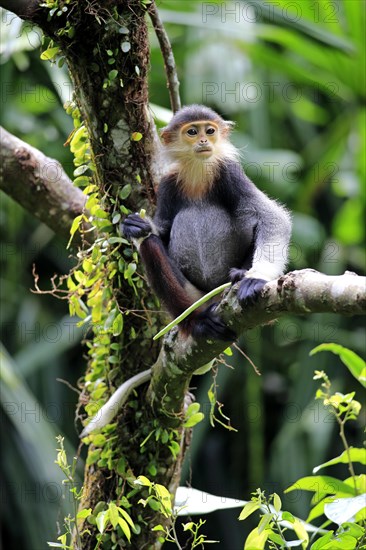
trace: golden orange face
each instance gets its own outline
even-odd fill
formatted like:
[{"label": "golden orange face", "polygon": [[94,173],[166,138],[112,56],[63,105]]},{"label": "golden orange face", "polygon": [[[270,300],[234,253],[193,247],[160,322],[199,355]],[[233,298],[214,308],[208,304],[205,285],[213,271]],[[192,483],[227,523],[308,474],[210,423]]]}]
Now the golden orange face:
[{"label": "golden orange face", "polygon": [[198,121],[188,123],[183,125],[180,130],[181,140],[186,144],[190,146],[197,155],[205,157],[211,156],[215,149],[215,144],[219,138],[220,130],[218,124],[212,121],[206,120]]}]

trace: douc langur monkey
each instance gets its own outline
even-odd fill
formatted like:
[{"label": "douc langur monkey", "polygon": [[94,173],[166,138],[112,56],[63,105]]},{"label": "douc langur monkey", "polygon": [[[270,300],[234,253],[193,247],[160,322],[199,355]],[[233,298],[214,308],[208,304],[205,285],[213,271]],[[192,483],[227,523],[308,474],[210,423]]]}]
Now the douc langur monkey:
[{"label": "douc langur monkey", "polygon": [[[153,221],[135,214],[129,215],[123,223],[123,234],[137,244],[150,284],[160,300],[173,318],[179,315],[202,295],[226,282],[239,282],[238,299],[243,306],[255,300],[267,281],[275,279],[282,274],[287,260],[287,252],[291,229],[290,216],[284,208],[261,192],[243,172],[238,161],[238,152],[228,139],[233,123],[226,121],[211,109],[200,105],[190,105],[179,110],[161,134],[166,158],[170,165],[169,171],[160,183],[157,194],[157,208]],[[235,339],[233,332],[223,323],[215,312],[215,303],[192,314],[180,325],[184,334],[191,334],[195,337],[207,337],[231,340]]]},{"label": "douc langur monkey", "polygon": [[[255,301],[266,282],[280,276],[285,268],[291,229],[290,215],[283,207],[260,191],[243,172],[239,164],[239,153],[228,139],[233,124],[223,119],[211,109],[200,105],[190,105],[177,112],[162,133],[164,152],[170,169],[158,187],[156,213],[152,221],[137,214],[128,215],[122,226],[123,235],[137,244],[151,286],[172,317],[177,317],[202,295],[226,282],[240,282],[238,298],[242,306]],[[179,326],[183,335],[233,340],[237,337],[222,321],[215,312],[215,303],[194,312]],[[126,400],[132,389],[150,378],[150,369],[136,375],[121,385],[80,434],[82,438],[110,422]]]}]

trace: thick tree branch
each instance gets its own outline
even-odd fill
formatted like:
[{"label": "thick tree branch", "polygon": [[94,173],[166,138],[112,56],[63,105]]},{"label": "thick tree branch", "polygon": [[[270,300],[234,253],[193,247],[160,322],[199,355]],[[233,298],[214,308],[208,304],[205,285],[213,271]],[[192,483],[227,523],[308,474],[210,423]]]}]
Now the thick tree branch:
[{"label": "thick tree branch", "polygon": [[57,234],[66,240],[70,238],[70,230],[73,219],[84,211],[86,197],[81,190],[75,187],[62,168],[59,162],[44,155],[43,153],[7,132],[4,128],[0,127],[0,159],[1,163],[0,182],[0,189],[10,196],[27,210],[53,230]]},{"label": "thick tree branch", "polygon": [[[314,313],[331,312],[347,315],[361,315],[366,313],[366,277],[361,277],[349,272],[339,276],[328,276],[311,269],[291,272],[276,280],[267,283],[258,301],[243,310],[236,297],[237,285],[231,288],[218,305],[218,311],[225,321],[230,326],[239,334],[245,330],[266,324],[288,313],[306,315]],[[130,392],[139,385],[145,382],[151,377],[148,398],[156,414],[160,417],[162,422],[173,427],[181,424],[181,416],[192,375],[199,369],[206,365],[208,370],[213,359],[225,350],[231,343],[214,340],[196,340],[182,336],[176,327],[165,338],[158,358],[150,371],[144,371],[132,378],[117,390],[82,432],[81,437],[85,437],[94,430],[102,427],[112,421],[127,399]]]},{"label": "thick tree branch", "polygon": [[[328,276],[311,269],[291,272],[277,280],[267,283],[259,300],[254,304],[246,308],[244,313],[236,297],[236,287],[231,288],[219,304],[218,312],[229,326],[239,334],[245,330],[268,323],[287,313],[306,315],[313,313],[332,312],[347,315],[360,315],[366,313],[366,278],[349,272],[339,276]],[[183,339],[177,330],[173,330],[165,339],[160,355],[154,366],[149,391],[149,397],[155,411],[159,414],[169,411],[168,423],[177,423],[177,417],[183,409],[185,393],[188,389],[191,377],[195,371],[211,361],[226,349],[230,343],[210,340]]]}]

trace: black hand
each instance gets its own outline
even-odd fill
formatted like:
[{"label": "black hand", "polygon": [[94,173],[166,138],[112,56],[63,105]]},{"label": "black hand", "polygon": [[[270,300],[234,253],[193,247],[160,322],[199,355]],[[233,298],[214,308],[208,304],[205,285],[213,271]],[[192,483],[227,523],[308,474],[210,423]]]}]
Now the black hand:
[{"label": "black hand", "polygon": [[145,237],[152,232],[152,227],[149,221],[140,217],[138,214],[130,214],[124,221],[121,225],[121,230],[126,238],[130,240],[134,238],[138,239],[139,238]]},{"label": "black hand", "polygon": [[264,286],[268,281],[261,279],[253,278],[247,277],[249,278],[244,278],[241,282],[239,287],[237,296],[240,303],[242,305],[250,304],[255,302],[259,296]]},{"label": "black hand", "polygon": [[231,268],[229,274],[229,278],[232,284],[236,283],[243,279],[244,278],[247,271],[246,269]]},{"label": "black hand", "polygon": [[192,335],[197,338],[210,338],[233,342],[237,337],[236,333],[225,325],[218,315],[215,312],[217,306],[216,302],[197,315],[192,326]]}]

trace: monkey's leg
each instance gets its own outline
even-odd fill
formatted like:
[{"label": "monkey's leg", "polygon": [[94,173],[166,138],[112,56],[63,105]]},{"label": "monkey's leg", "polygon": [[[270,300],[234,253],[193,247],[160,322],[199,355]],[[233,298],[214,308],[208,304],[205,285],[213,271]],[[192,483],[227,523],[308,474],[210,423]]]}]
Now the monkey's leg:
[{"label": "monkey's leg", "polygon": [[[180,270],[170,258],[160,238],[156,235],[152,234],[141,242],[140,249],[140,253],[145,266],[149,281],[153,289],[174,319],[196,301],[189,294],[187,289],[192,286]],[[216,304],[213,304],[202,311],[198,310],[192,314],[185,320],[181,324],[182,331],[195,337],[208,337],[231,341],[236,338],[235,333],[226,326],[215,312]]]},{"label": "monkey's leg", "polygon": [[[122,231],[127,238],[135,241],[138,246],[141,257],[143,261],[150,285],[173,318],[177,317],[197,300],[197,296],[192,296],[193,285],[187,279],[169,256],[161,239],[157,234],[157,230],[149,218],[142,218],[137,214],[131,214],[125,220],[122,227]],[[215,305],[213,304],[204,310],[198,310],[192,314],[180,324],[180,328],[184,334],[191,334],[195,337],[207,337],[231,341],[236,338],[235,333],[227,328],[215,312]]]}]

